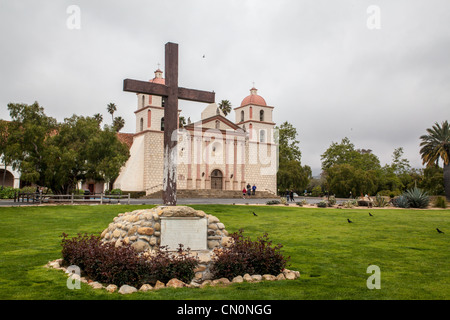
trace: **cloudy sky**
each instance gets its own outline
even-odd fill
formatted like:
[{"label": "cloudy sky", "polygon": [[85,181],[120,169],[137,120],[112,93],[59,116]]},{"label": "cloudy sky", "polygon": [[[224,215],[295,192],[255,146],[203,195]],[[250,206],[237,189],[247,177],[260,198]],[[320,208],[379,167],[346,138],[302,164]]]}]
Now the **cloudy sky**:
[{"label": "cloudy sky", "polygon": [[[106,123],[111,121],[105,105],[113,101],[118,107],[117,115],[127,120],[123,132],[135,132],[134,113],[137,103],[135,94],[122,92],[123,78],[150,80],[159,64],[164,71],[164,45],[168,42],[179,43],[179,86],[216,92],[216,102],[227,98],[236,108],[248,94],[254,82],[258,92],[274,110],[274,120],[278,125],[287,120],[297,128],[303,164],[311,165],[314,174],[320,173],[320,156],[332,142],[338,142],[346,136],[359,148],[372,149],[383,164],[390,162],[393,149],[403,147],[407,158],[414,167],[421,167],[418,138],[434,123],[450,119],[450,2],[446,0],[192,0],[104,1],[0,0],[0,119],[10,119],[6,104],[40,102],[47,114],[61,120],[74,114],[83,115],[103,114]],[[197,121],[205,105],[180,101],[183,115]],[[77,21],[70,5],[79,7],[79,29],[72,28]],[[227,117],[234,121],[234,112]]]}]

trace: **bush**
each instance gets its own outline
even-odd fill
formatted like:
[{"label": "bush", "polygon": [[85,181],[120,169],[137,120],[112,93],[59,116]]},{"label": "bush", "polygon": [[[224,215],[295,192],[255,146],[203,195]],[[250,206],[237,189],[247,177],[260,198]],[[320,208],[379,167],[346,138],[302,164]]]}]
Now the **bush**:
[{"label": "bush", "polygon": [[436,197],[434,201],[434,206],[440,208],[444,208],[444,210],[447,206],[445,197],[444,197],[438,196],[440,197]]},{"label": "bush", "polygon": [[387,198],[385,198],[379,194],[377,194],[373,203],[374,206],[377,207],[384,207],[388,205],[389,203],[390,202],[385,199]]},{"label": "bush", "polygon": [[0,186],[0,199],[10,199],[14,198],[14,193],[18,191],[19,190],[11,187],[5,187],[1,188]]},{"label": "bush", "polygon": [[300,206],[307,205],[308,203],[306,199],[302,199],[300,202],[296,202],[297,205]]},{"label": "bush", "polygon": [[122,190],[120,189],[112,189],[109,193],[109,194],[114,195],[122,195]]},{"label": "bush", "polygon": [[267,274],[277,275],[283,271],[287,265],[290,257],[284,257],[280,251],[283,245],[279,244],[273,246],[266,232],[262,237],[258,237],[256,241],[252,241],[249,237],[243,237],[243,229],[230,235],[234,241],[229,248],[215,249],[216,256],[213,260],[211,271],[215,278],[226,278],[230,280],[239,275],[250,274],[258,274],[262,275]]},{"label": "bush", "polygon": [[328,205],[331,206],[335,205],[336,204],[336,200],[335,196],[330,196],[328,200]]},{"label": "bush", "polygon": [[327,203],[324,201],[320,201],[318,204],[317,202],[317,206],[321,208],[326,208],[327,207]]},{"label": "bush", "polygon": [[403,195],[407,198],[409,206],[413,208],[426,208],[428,205],[430,201],[430,196],[429,198],[428,193],[423,190],[419,188],[415,187],[415,188],[405,191]]},{"label": "bush", "polygon": [[198,259],[190,256],[188,251],[184,253],[181,244],[176,255],[170,255],[165,247],[160,248],[152,258],[147,258],[143,255],[139,255],[130,245],[124,245],[117,247],[112,243],[103,243],[99,236],[80,234],[74,238],[68,239],[66,234],[63,234],[62,247],[62,254],[64,261],[67,265],[77,265],[91,279],[103,283],[114,284],[118,286],[126,284],[137,287],[147,283],[154,285],[157,280],[165,283],[171,279],[176,278],[188,284],[194,277],[194,270],[198,263]]},{"label": "bush", "polygon": [[397,197],[392,200],[393,205],[400,208],[409,208],[409,203],[407,198],[403,195],[402,195],[398,197]]},{"label": "bush", "polygon": [[268,205],[280,204],[280,201],[278,200],[270,200],[265,203]]},{"label": "bush", "polygon": [[344,201],[343,203],[343,207],[346,208],[353,208],[354,205],[356,205],[355,200],[347,200],[349,201]]}]

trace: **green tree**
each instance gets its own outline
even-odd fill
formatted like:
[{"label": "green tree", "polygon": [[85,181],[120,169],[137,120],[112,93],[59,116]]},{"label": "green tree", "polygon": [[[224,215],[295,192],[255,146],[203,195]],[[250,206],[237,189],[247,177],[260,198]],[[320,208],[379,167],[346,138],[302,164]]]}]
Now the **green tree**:
[{"label": "green tree", "polygon": [[21,171],[22,179],[43,186],[49,187],[56,194],[66,194],[75,188],[77,181],[88,179],[102,180],[107,182],[117,177],[120,168],[125,162],[129,155],[128,148],[118,140],[115,130],[111,127],[99,128],[97,119],[93,117],[80,117],[75,115],[70,118],[65,119],[63,123],[57,123],[55,119],[47,116],[37,102],[32,105],[16,104],[7,104],[12,120],[8,127],[8,142],[11,146],[10,151],[14,166]]},{"label": "green tree", "polygon": [[0,120],[0,157],[1,155],[0,161],[2,161],[4,165],[4,168],[2,178],[1,176],[2,182],[2,189],[4,188],[5,182],[6,177],[7,167],[11,161],[10,159],[8,147],[8,124],[5,120]]},{"label": "green tree", "polygon": [[354,197],[361,194],[375,194],[378,188],[382,174],[382,169],[378,157],[372,153],[371,149],[355,149],[354,144],[346,137],[339,143],[333,142],[330,146],[321,156],[322,164],[322,168],[325,173],[327,187],[329,192],[338,196],[343,197],[348,197],[351,191]]},{"label": "green tree", "polygon": [[353,166],[349,164],[339,164],[331,167],[326,171],[327,175],[327,180],[329,192],[339,197],[348,197],[351,191],[353,196],[363,195],[365,194],[374,195],[378,188],[378,178],[375,170],[369,170],[367,171]]},{"label": "green tree", "polygon": [[418,187],[426,190],[429,194],[434,195],[445,195],[445,191],[443,183],[443,169],[438,166],[430,166],[421,170],[421,174],[418,178]]},{"label": "green tree", "polygon": [[445,195],[448,200],[450,200],[450,126],[447,120],[440,124],[436,122],[432,127],[426,129],[427,133],[419,138],[423,141],[420,144],[421,147],[420,152],[424,165],[425,163],[428,167],[432,166],[439,165],[439,160],[441,159],[443,163],[443,182],[445,191]]},{"label": "green tree", "polygon": [[407,159],[403,157],[403,148],[399,147],[394,150],[392,157],[392,164],[386,164],[382,169],[382,174],[379,188],[380,190],[401,191],[405,191],[412,182],[412,169]]},{"label": "green tree", "polygon": [[222,100],[219,104],[218,106],[221,111],[223,112],[226,117],[231,111],[232,106],[229,100]]},{"label": "green tree", "polygon": [[296,139],[297,135],[297,130],[289,122],[285,122],[276,128],[279,148],[279,163],[277,175],[277,187],[280,192],[283,192],[287,189],[293,189],[297,191],[303,191],[308,184],[312,174],[311,169],[308,165],[302,166],[301,163],[301,152],[298,145],[299,141]]}]

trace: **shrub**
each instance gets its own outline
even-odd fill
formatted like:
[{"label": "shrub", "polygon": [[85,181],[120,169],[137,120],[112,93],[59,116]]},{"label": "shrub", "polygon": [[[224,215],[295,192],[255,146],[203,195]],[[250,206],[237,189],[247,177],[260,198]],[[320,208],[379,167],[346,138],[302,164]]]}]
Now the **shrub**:
[{"label": "shrub", "polygon": [[428,195],[428,193],[421,189],[416,187],[412,188],[414,189],[410,189],[406,191],[405,191],[403,195],[407,198],[409,206],[413,208],[425,208],[429,205],[430,198]]},{"label": "shrub", "polygon": [[298,206],[302,206],[308,204],[308,203],[306,199],[302,199],[300,202],[296,202],[296,203]]},{"label": "shrub", "polygon": [[317,203],[317,206],[322,208],[326,208],[327,207],[327,203],[324,201],[319,201],[321,202]]},{"label": "shrub", "polygon": [[11,187],[0,187],[0,199],[10,199],[14,198],[14,193],[18,191],[19,190]]},{"label": "shrub", "polygon": [[344,201],[343,203],[343,207],[346,208],[353,208],[353,207],[355,204],[356,203],[352,200],[347,200],[349,201]]},{"label": "shrub", "polygon": [[271,274],[276,275],[283,271],[287,265],[290,257],[284,257],[280,251],[283,245],[279,244],[273,246],[266,232],[262,237],[258,237],[256,241],[252,241],[249,237],[243,237],[243,229],[230,235],[234,241],[229,248],[215,249],[215,257],[212,264],[211,271],[215,278],[227,278],[231,281],[235,276],[247,274]]},{"label": "shrub", "polygon": [[268,205],[280,204],[280,201],[278,200],[270,200],[265,203]]},{"label": "shrub", "polygon": [[328,206],[332,206],[336,204],[336,200],[335,196],[330,196],[328,200]]},{"label": "shrub", "polygon": [[403,195],[402,195],[398,197],[397,197],[392,200],[393,205],[400,208],[409,208],[409,203],[407,198]]},{"label": "shrub", "polygon": [[384,207],[388,205],[389,203],[384,197],[379,194],[377,194],[373,203],[375,207]]},{"label": "shrub", "polygon": [[120,189],[112,189],[109,193],[109,194],[114,195],[120,195],[122,194],[122,190]]},{"label": "shrub", "polygon": [[124,244],[118,248],[112,243],[103,243],[99,236],[80,234],[74,238],[68,239],[66,234],[63,234],[62,247],[62,254],[64,261],[67,265],[77,265],[90,279],[104,283],[114,284],[118,286],[126,284],[138,287],[145,283],[155,284],[157,280],[166,282],[173,278],[176,278],[184,282],[188,283],[194,278],[194,270],[199,261],[189,255],[189,248],[185,253],[181,244],[176,255],[171,255],[164,246],[156,251],[155,255],[150,258],[140,255],[129,245]]},{"label": "shrub", "polygon": [[36,189],[36,187],[31,186],[27,186],[20,189],[21,194],[22,193],[35,193]]},{"label": "shrub", "polygon": [[445,197],[439,196],[440,197],[436,197],[434,201],[434,206],[440,208],[444,208],[444,210],[447,206]]}]

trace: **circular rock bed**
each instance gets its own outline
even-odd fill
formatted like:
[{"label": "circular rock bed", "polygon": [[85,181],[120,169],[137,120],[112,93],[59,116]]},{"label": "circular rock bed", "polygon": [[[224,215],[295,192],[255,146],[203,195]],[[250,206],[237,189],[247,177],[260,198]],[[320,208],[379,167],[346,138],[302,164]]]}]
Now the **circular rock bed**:
[{"label": "circular rock bed", "polygon": [[246,274],[243,276],[238,276],[232,279],[232,281],[225,278],[210,280],[206,280],[200,283],[193,281],[189,284],[187,284],[177,279],[172,279],[165,284],[159,281],[153,286],[149,284],[144,284],[138,289],[128,285],[122,285],[119,289],[117,285],[109,284],[103,284],[90,280],[75,273],[72,273],[62,266],[63,260],[61,259],[56,259],[56,260],[48,262],[45,267],[62,270],[67,274],[71,281],[79,281],[88,284],[94,289],[104,289],[107,291],[112,293],[117,291],[122,294],[130,294],[138,291],[143,292],[165,288],[181,288],[185,287],[194,288],[203,288],[206,286],[225,286],[234,283],[241,283],[245,282],[252,283],[257,283],[263,281],[271,281],[294,280],[300,277],[300,272],[286,269],[278,275],[252,275]]}]

